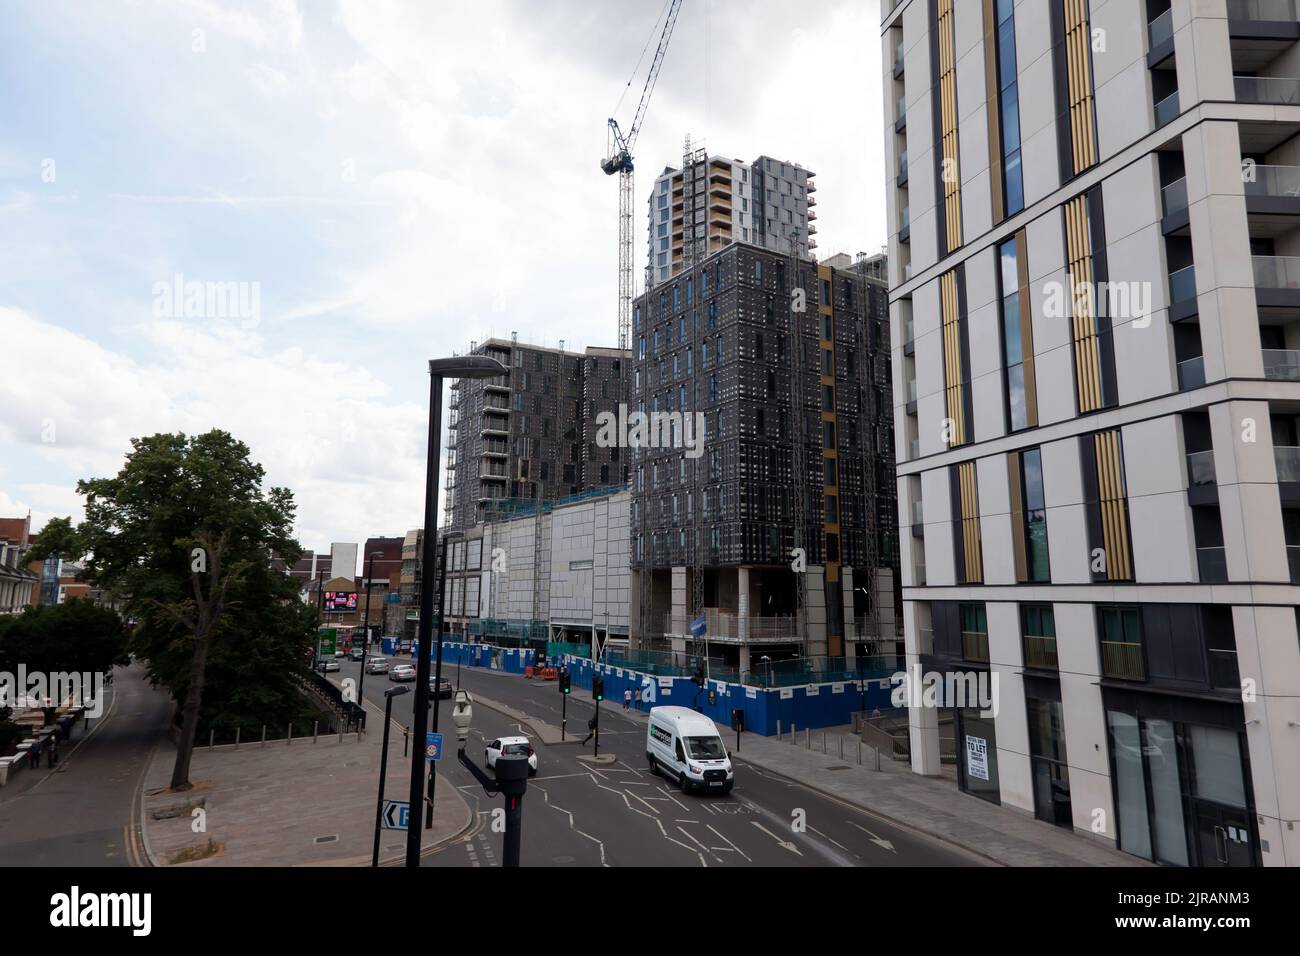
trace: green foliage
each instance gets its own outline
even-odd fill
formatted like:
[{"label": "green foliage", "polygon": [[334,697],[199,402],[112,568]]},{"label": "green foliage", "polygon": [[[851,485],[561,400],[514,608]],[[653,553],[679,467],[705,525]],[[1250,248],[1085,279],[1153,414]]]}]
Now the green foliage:
[{"label": "green foliage", "polygon": [[292,674],[303,667],[314,637],[315,610],[301,603],[295,581],[271,566],[273,553],[291,565],[303,550],[292,536],[295,508],[290,490],[275,487],[263,492],[264,469],[249,458],[249,448],[226,432],[217,429],[200,435],[160,434],[132,440],[132,450],[116,477],[81,481],[77,489],[86,499],[86,520],[74,531],[56,525],[50,541],[86,555],[86,577],[93,583],[125,597],[127,612],[137,623],[130,637],[130,651],[147,662],[149,679],[168,688],[182,705],[192,679],[196,627],[223,580],[225,598],[211,631],[201,701],[200,718],[269,721],[297,713],[302,702],[293,689]]},{"label": "green foliage", "polygon": [[32,542],[31,546],[24,558],[25,561],[42,561],[55,556],[77,561],[85,552],[84,543],[81,539],[78,529],[72,525],[70,517],[51,519]]},{"label": "green foliage", "polygon": [[127,636],[123,622],[116,611],[95,606],[91,601],[73,599],[59,605],[28,608],[20,615],[0,619],[0,670],[16,674],[19,663],[25,665],[28,672],[105,672],[116,666],[128,663]]}]

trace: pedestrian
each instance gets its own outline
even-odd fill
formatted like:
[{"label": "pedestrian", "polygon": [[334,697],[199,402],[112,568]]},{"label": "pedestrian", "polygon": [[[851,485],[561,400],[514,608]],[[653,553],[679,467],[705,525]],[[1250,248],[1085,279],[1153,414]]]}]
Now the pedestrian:
[{"label": "pedestrian", "polygon": [[641,692],[639,686],[633,690],[633,700],[635,709],[639,711],[639,707],[640,699]]},{"label": "pedestrian", "polygon": [[58,759],[57,745],[55,740],[52,736],[48,741],[47,752],[47,767],[51,769],[57,765]]},{"label": "pedestrian", "polygon": [[625,711],[629,709],[632,697],[632,692],[630,688],[629,689],[625,689],[623,697],[623,705]]},{"label": "pedestrian", "polygon": [[38,769],[40,765],[40,744],[32,745],[29,754],[31,769]]},{"label": "pedestrian", "polygon": [[582,746],[585,747],[587,742],[591,740],[596,734],[597,721],[594,715],[589,719],[588,724],[589,732],[582,742]]}]

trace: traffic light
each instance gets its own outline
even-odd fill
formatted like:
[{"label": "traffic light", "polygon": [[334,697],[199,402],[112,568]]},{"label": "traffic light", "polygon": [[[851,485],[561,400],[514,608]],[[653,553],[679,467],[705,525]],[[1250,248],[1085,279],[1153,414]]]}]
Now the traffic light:
[{"label": "traffic light", "polygon": [[598,702],[604,700],[604,685],[602,677],[596,676],[593,679],[592,691],[593,693],[593,699]]},{"label": "traffic light", "polygon": [[571,688],[571,676],[568,671],[564,671],[559,676],[559,687],[562,694],[566,695],[570,694]]}]

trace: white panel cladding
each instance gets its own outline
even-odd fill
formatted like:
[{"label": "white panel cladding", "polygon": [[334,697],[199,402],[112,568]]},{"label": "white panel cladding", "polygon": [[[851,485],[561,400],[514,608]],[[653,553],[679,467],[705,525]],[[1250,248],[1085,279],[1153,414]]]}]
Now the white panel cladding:
[{"label": "white panel cladding", "polygon": [[923,472],[921,476],[924,513],[926,568],[926,583],[930,586],[955,584],[955,571],[948,472],[946,467]]},{"label": "white panel cladding", "polygon": [[1140,582],[1196,582],[1199,578],[1195,557],[1195,538],[1185,490],[1185,470],[1180,419],[1174,415],[1125,425],[1122,430],[1125,483],[1128,501],[1135,579]]},{"label": "white panel cladding", "polygon": [[[986,610],[991,675],[996,676],[997,684],[994,696],[996,711],[994,719],[998,754],[998,771],[1001,801],[1005,804],[1032,811],[1034,807],[1026,708],[1023,704],[1024,693],[1018,605],[1013,602],[987,602]],[[989,554],[986,547],[985,558],[987,571]],[[984,493],[981,485],[981,504],[983,508]]]},{"label": "white panel cladding", "polygon": [[1088,557],[1088,538],[1083,499],[1080,457],[1076,437],[1041,445],[1044,494],[1047,507],[1047,526],[1051,576],[1053,584],[1086,583],[1091,580]]},{"label": "white panel cladding", "polygon": [[1013,555],[1009,489],[1006,459],[1001,455],[993,455],[976,460],[978,500],[980,519],[984,580],[987,585],[1016,583]]}]

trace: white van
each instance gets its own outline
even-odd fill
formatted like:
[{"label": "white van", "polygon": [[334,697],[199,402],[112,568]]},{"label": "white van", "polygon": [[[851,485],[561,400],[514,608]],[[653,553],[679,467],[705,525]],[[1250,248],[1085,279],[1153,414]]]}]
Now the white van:
[{"label": "white van", "polygon": [[661,772],[675,779],[684,793],[694,789],[726,793],[734,786],[734,773],[727,749],[712,720],[689,708],[677,706],[658,706],[651,709],[647,734],[646,753],[649,769],[656,774]]}]

